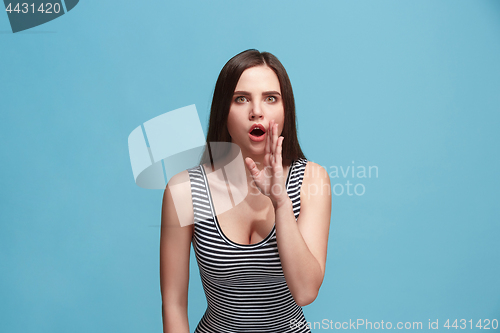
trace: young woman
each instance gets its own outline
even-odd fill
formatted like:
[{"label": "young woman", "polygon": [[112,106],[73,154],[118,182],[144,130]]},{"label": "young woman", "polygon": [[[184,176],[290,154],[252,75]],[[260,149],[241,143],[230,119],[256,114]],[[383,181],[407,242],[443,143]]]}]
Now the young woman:
[{"label": "young woman", "polygon": [[[331,210],[331,197],[329,177],[325,169],[305,158],[297,140],[294,99],[291,84],[283,66],[273,54],[248,49],[229,60],[220,73],[214,91],[207,137],[207,148],[204,153],[199,166],[173,176],[165,190],[162,213],[160,253],[160,272],[164,332],[189,333],[187,313],[190,249],[193,244],[208,305],[207,310],[197,326],[195,332],[219,333],[230,332],[309,332],[301,307],[314,302],[324,277]],[[238,159],[243,167],[238,169]]]}]

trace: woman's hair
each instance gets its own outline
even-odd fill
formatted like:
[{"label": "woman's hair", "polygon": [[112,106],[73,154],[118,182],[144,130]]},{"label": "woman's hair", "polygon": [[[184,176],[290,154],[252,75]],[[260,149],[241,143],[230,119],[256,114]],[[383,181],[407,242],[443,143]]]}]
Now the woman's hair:
[{"label": "woman's hair", "polygon": [[[205,163],[210,164],[210,152],[207,148],[211,142],[231,142],[231,138],[227,128],[227,120],[235,89],[240,77],[245,70],[252,67],[265,65],[272,69],[276,74],[278,78],[280,86],[284,109],[284,123],[283,130],[281,135],[286,139],[283,142],[282,150],[283,164],[288,165],[294,160],[305,157],[300,147],[297,136],[295,109],[295,103],[291,83],[285,69],[281,63],[273,54],[266,52],[260,52],[254,49],[249,49],[238,54],[229,60],[222,69],[217,80],[214,91],[210,114],[208,131],[206,140],[207,144],[201,158],[201,164]],[[212,149],[212,158],[215,159],[225,156],[228,151],[222,151],[218,148],[216,153]]]}]

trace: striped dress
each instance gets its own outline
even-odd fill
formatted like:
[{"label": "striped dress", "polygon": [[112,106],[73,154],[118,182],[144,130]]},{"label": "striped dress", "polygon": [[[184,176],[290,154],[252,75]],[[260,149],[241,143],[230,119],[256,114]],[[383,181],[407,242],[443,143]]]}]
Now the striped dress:
[{"label": "striped dress", "polygon": [[[204,168],[200,165],[188,170],[191,184],[191,190],[194,212],[193,248],[196,256],[208,306],[194,333],[264,332],[269,333],[298,332],[302,333],[311,332],[307,326],[301,307],[296,304],[286,283],[279,256],[274,225],[268,236],[258,243],[246,245],[235,243],[225,236],[214,213],[213,203]],[[298,218],[300,211],[300,191],[307,159],[299,159],[294,161],[289,169],[286,182],[287,192],[293,204],[294,216]]]}]

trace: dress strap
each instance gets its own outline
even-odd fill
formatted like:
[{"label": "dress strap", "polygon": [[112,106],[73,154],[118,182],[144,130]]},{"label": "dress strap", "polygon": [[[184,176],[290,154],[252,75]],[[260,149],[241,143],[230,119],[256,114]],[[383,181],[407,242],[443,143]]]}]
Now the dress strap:
[{"label": "dress strap", "polygon": [[300,195],[305,169],[308,161],[304,158],[300,158],[292,163],[291,168],[291,174],[287,190],[290,198],[292,202],[294,214],[296,219],[297,219],[300,213]]},{"label": "dress strap", "polygon": [[212,213],[206,189],[205,182],[201,168],[204,166],[200,165],[198,166],[187,170],[190,178],[191,190],[191,196],[193,205],[194,221],[195,223],[208,220],[212,217]]}]

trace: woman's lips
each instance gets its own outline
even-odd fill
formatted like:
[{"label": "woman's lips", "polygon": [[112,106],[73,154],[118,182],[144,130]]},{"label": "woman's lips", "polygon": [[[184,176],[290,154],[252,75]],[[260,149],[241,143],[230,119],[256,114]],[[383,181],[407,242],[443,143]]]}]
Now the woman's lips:
[{"label": "woman's lips", "polygon": [[[249,132],[249,136],[252,141],[259,142],[264,140],[265,138],[266,131],[265,127],[261,124],[254,124],[251,128]],[[259,134],[260,132],[263,134],[257,135],[252,134],[252,132],[256,132],[254,133]],[[257,131],[254,130],[257,129]]]},{"label": "woman's lips", "polygon": [[252,141],[259,142],[264,140],[266,133],[263,134],[259,136],[252,135],[250,131],[249,136]]}]

